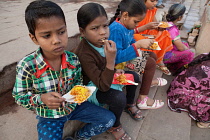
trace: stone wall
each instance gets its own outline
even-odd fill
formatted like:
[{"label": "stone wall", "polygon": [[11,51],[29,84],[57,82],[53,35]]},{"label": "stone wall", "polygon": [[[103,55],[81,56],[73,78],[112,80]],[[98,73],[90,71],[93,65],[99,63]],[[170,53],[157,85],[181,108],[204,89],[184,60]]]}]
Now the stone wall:
[{"label": "stone wall", "polygon": [[200,30],[199,37],[198,37],[195,49],[196,49],[196,53],[197,55],[202,53],[206,53],[210,52],[209,42],[208,42],[210,39],[210,5],[208,5],[205,9],[201,19],[202,26]]}]

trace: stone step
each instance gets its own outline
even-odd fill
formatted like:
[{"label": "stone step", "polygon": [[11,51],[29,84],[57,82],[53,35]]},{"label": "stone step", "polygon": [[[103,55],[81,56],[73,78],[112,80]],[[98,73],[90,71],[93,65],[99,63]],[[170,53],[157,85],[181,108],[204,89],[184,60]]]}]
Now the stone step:
[{"label": "stone step", "polygon": [[[151,110],[142,110],[142,112],[145,117],[143,120],[137,121],[131,118],[129,114],[124,112],[123,113],[121,118],[121,122],[123,127],[126,131],[132,138],[132,140],[137,140],[137,138],[143,126],[142,126],[150,111]],[[102,134],[94,137],[93,140],[114,140],[114,137],[110,134],[106,132]],[[150,98],[154,98],[155,95],[158,88],[157,87],[153,87],[150,89],[149,96]],[[160,70],[156,70],[154,78],[155,77],[162,77],[162,72]],[[138,92],[139,91],[140,85],[137,90]],[[136,95],[138,95],[138,93],[137,91]],[[144,140],[143,138],[142,140]]]},{"label": "stone step", "polygon": [[165,103],[164,107],[160,109],[147,111],[149,112],[142,125],[141,129],[137,138],[137,140],[170,140],[168,139],[175,140],[190,140],[191,123],[191,119],[189,117],[185,112],[181,113],[177,113],[170,110],[167,105],[167,97],[166,92],[173,78],[173,76],[169,76],[163,75],[163,78],[167,79],[169,83],[169,84],[163,87],[158,88],[157,92],[155,96],[155,99],[162,99]]}]

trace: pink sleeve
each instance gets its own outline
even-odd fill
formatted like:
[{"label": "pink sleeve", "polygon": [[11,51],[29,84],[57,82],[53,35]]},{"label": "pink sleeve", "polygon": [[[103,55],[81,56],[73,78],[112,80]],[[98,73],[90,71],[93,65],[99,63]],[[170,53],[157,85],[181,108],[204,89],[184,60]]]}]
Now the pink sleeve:
[{"label": "pink sleeve", "polygon": [[180,38],[180,34],[178,28],[175,26],[173,26],[168,30],[171,36],[171,38],[173,41],[179,39]]}]

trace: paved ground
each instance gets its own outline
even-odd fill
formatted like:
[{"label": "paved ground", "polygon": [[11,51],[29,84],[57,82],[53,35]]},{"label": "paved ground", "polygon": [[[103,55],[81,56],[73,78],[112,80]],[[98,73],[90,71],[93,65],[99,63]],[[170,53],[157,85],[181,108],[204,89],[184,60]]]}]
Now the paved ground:
[{"label": "paved ground", "polygon": [[[171,139],[176,140],[209,140],[210,134],[208,130],[202,130],[197,128],[193,120],[191,126],[191,120],[186,113],[174,113],[168,109],[166,104],[162,109],[158,110],[144,111],[143,112],[146,117],[143,121],[137,122],[133,120],[125,113],[123,113],[122,121],[125,128],[132,137],[137,140],[167,140]],[[25,8],[31,0],[1,0],[0,3],[0,52],[0,73],[4,67],[18,61],[19,59],[35,50],[37,48],[28,37],[28,31],[24,19],[24,12]],[[11,91],[8,91],[4,100],[5,109],[0,107],[0,140],[33,140],[37,139],[36,125],[37,123],[34,113],[14,104],[11,97]],[[79,7],[85,3],[87,3],[81,0],[53,0],[56,2],[62,7],[66,16],[69,37],[75,35],[78,31],[76,20],[76,13]],[[184,28],[186,32],[192,27],[194,22],[196,21],[199,14],[198,12],[199,0],[194,0],[194,3],[193,9],[191,9],[193,14],[186,19],[187,22],[184,22]],[[166,103],[166,91],[168,86],[160,88],[151,88],[150,92],[150,96],[159,99],[163,99]],[[118,0],[104,0],[99,2],[106,8],[109,17],[111,17],[116,8],[117,2]],[[157,10],[160,16],[172,3],[179,1],[177,0],[167,0],[166,8]],[[99,137],[95,137],[94,139],[100,140],[104,139],[111,140],[111,136],[107,134],[104,134]],[[190,4],[193,0],[185,0],[187,3],[186,7],[190,8]],[[163,77],[171,81],[174,77],[163,75]],[[161,72],[157,70],[156,73],[156,77],[162,76]]]}]

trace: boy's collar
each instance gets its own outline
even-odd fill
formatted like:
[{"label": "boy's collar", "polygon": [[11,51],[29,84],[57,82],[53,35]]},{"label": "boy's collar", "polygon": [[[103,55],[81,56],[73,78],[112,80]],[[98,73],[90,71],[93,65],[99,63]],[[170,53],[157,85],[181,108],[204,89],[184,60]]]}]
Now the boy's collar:
[{"label": "boy's collar", "polygon": [[[36,77],[39,77],[49,68],[53,70],[54,70],[50,65],[44,58],[41,52],[41,48],[40,47],[37,51],[36,49],[35,56],[35,62],[37,70],[36,75],[35,73]],[[69,60],[66,58],[69,57],[65,55],[68,55],[64,52],[62,55],[62,64],[61,62],[62,67],[60,68],[64,69],[67,68],[72,69],[76,68],[75,66],[70,64]]]}]

